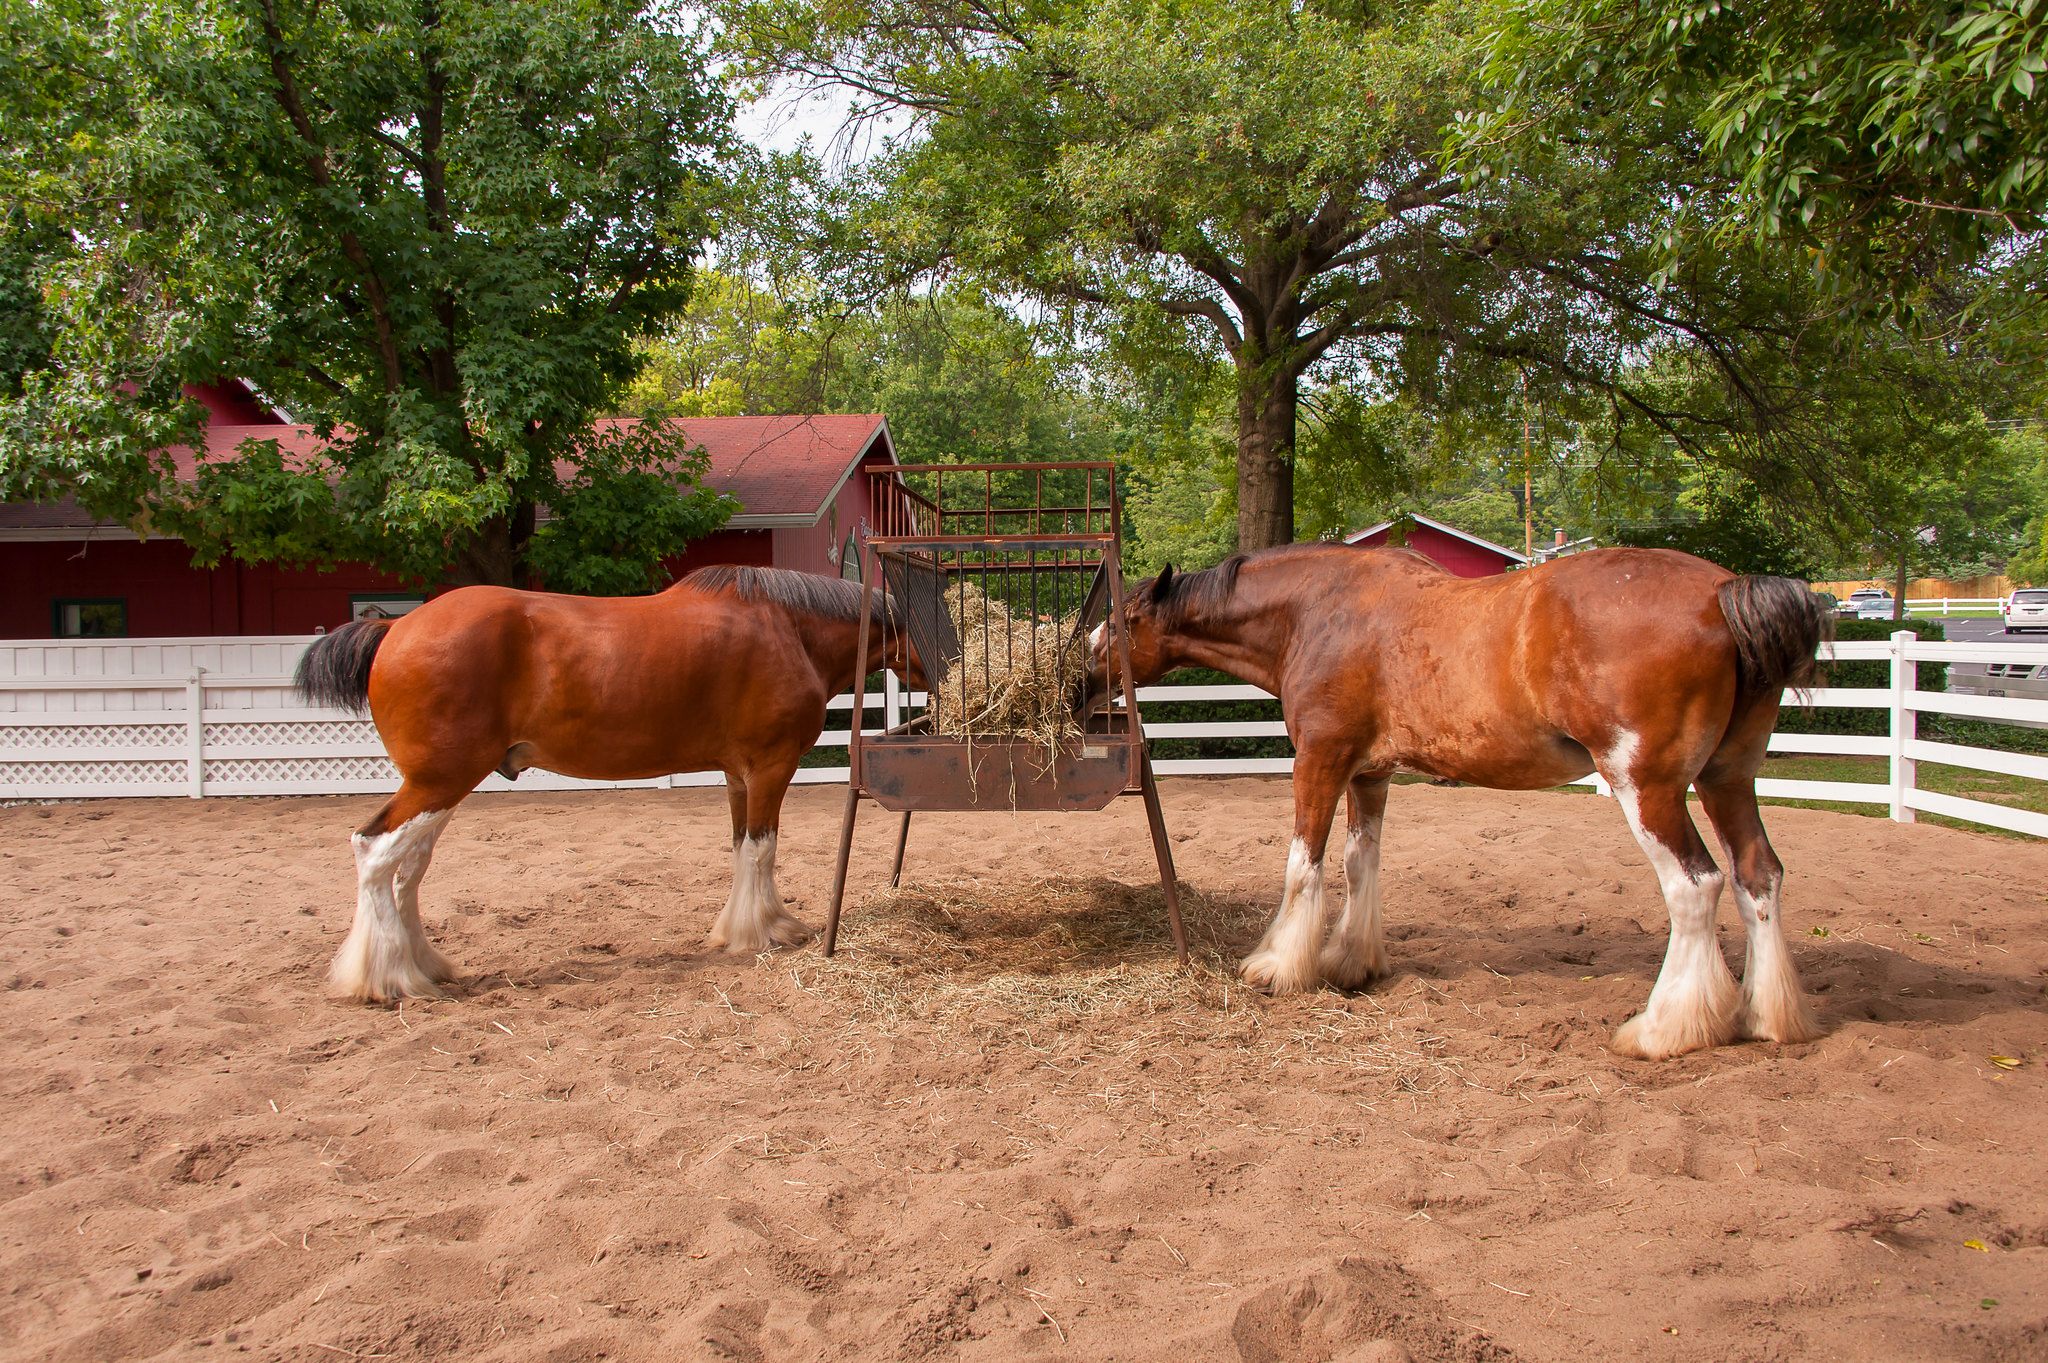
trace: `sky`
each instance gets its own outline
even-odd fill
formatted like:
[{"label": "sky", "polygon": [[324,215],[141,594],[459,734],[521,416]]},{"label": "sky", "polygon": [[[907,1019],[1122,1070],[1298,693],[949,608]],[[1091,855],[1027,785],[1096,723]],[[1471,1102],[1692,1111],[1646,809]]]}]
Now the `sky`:
[{"label": "sky", "polygon": [[849,92],[839,86],[806,95],[785,86],[740,111],[736,124],[741,135],[766,151],[792,151],[808,136],[816,153],[834,167],[859,163],[872,153],[877,138],[901,119],[886,115],[879,126],[848,131],[844,125],[853,104]]}]

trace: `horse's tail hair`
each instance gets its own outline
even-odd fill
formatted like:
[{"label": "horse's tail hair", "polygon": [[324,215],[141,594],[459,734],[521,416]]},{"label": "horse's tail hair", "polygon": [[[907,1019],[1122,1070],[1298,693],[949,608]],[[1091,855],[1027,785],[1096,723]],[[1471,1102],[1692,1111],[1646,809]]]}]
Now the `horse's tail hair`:
[{"label": "horse's tail hair", "polygon": [[1819,646],[1833,636],[1833,617],[1824,599],[1800,581],[1782,577],[1753,575],[1735,577],[1719,585],[1719,600],[1736,647],[1740,688],[1746,696],[1776,696],[1783,688],[1805,693],[1818,683],[1821,671],[1816,655]]},{"label": "horse's tail hair", "polygon": [[316,640],[301,657],[294,678],[296,691],[313,704],[360,713],[366,708],[372,663],[393,622],[386,620],[353,621]]}]

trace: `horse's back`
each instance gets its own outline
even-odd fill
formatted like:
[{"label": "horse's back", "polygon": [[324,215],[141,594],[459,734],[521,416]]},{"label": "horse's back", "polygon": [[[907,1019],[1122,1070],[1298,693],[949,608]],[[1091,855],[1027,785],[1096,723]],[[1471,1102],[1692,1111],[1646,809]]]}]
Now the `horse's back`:
[{"label": "horse's back", "polygon": [[1704,560],[1666,549],[1593,550],[1512,574],[1467,579],[1387,553],[1352,569],[1363,627],[1352,635],[1355,668],[1372,679],[1378,730],[1403,759],[1440,774],[1490,785],[1535,786],[1571,779],[1591,769],[1590,754],[1617,733],[1652,726],[1673,706],[1694,712],[1704,726],[1725,726],[1734,700],[1734,650],[1719,605],[1718,588],[1733,575]]},{"label": "horse's back", "polygon": [[570,775],[613,778],[719,767],[731,757],[726,750],[790,728],[794,716],[823,713],[824,692],[783,611],[733,597],[677,588],[653,596],[593,598],[492,587],[469,587],[446,593],[395,623],[371,673],[371,712],[400,764],[463,760],[487,770],[518,744],[527,763]]}]

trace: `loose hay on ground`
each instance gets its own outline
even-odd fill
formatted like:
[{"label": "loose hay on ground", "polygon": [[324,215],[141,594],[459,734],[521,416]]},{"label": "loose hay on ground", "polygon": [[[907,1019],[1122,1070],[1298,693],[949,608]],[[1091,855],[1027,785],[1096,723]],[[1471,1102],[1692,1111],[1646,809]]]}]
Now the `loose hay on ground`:
[{"label": "loose hay on ground", "polygon": [[932,881],[881,892],[849,908],[840,953],[796,965],[796,982],[846,1007],[850,1025],[863,1030],[919,1028],[970,1035],[982,1046],[1022,1045],[1035,1049],[1128,1050],[1100,1045],[1090,1025],[1109,1020],[1155,1020],[1154,1049],[1165,1051],[1186,1041],[1226,1048],[1257,1068],[1283,1060],[1392,1076],[1399,1089],[1422,1092],[1458,1077],[1424,1006],[1394,1009],[1374,999],[1296,998],[1274,1001],[1247,989],[1235,976],[1235,964],[1270,912],[1254,901],[1214,897],[1182,887],[1182,908],[1190,943],[1190,967],[1178,969],[1168,934],[1162,890],[1104,879],[1042,878],[1027,882]]}]

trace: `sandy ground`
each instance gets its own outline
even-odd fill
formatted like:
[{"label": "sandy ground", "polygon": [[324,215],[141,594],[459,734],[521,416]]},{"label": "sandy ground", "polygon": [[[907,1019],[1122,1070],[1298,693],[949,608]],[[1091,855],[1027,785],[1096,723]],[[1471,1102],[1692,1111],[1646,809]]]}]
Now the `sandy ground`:
[{"label": "sandy ground", "polygon": [[[1767,813],[1790,873],[1786,919],[1830,1035],[1806,1047],[1738,1046],[1659,1065],[1620,1060],[1603,1043],[1646,994],[1665,942],[1656,884],[1610,801],[1410,786],[1394,792],[1384,859],[1395,976],[1360,996],[1250,998],[1214,965],[1246,947],[1278,893],[1291,813],[1283,782],[1169,781],[1164,796],[1204,964],[1173,973],[1138,803],[1093,816],[931,816],[913,832],[904,894],[881,891],[893,820],[868,808],[857,845],[846,951],[828,963],[813,946],[756,960],[704,956],[697,945],[726,892],[726,810],[719,791],[477,797],[456,815],[425,888],[429,930],[469,978],[462,998],[394,1011],[326,1002],[320,980],[353,906],[348,833],[374,799],[117,803],[0,810],[0,1097],[0,1356],[9,1359],[638,1359],[1001,1358],[1459,1360],[2048,1359],[2048,846],[1796,809]],[[822,921],[839,790],[797,790],[783,826],[784,892],[813,924]],[[1740,935],[1724,903],[1724,946],[1739,969]]]}]

